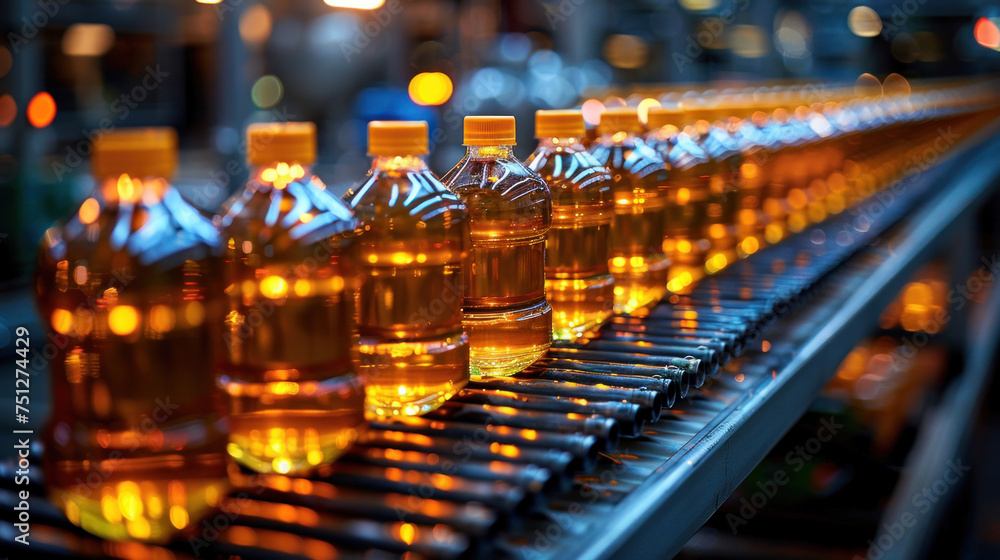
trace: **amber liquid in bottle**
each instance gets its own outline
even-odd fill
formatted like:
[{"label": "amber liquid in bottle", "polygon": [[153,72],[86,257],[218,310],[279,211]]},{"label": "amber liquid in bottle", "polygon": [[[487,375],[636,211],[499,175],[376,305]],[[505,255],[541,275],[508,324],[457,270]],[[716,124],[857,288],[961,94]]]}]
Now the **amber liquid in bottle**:
[{"label": "amber liquid in bottle", "polygon": [[614,210],[614,202],[609,172],[573,138],[557,139],[545,138],[525,163],[545,180],[552,197],[553,215],[546,246],[545,282],[547,298],[553,310],[553,339],[572,340],[601,326],[613,314],[614,298],[614,279],[608,268],[609,243]]},{"label": "amber liquid in bottle", "polygon": [[629,132],[602,135],[591,147],[591,152],[599,162],[611,171],[615,218],[611,231],[611,246],[609,267],[615,279],[615,311],[623,313],[630,313],[642,307],[654,305],[665,295],[669,260],[662,247],[663,243],[667,203],[666,174],[664,163],[652,148]]},{"label": "amber liquid in bottle", "polygon": [[546,236],[550,227],[552,210],[549,190],[540,177],[515,158],[511,146],[469,146],[467,155],[442,178],[444,182],[464,203],[470,215],[470,252],[463,271],[465,329],[469,337],[471,374],[479,376],[507,376],[519,372],[542,356],[552,343],[552,310],[546,299],[544,270]]},{"label": "amber liquid in bottle", "polygon": [[231,431],[228,452],[237,462],[262,473],[299,474],[335,460],[347,450],[367,426],[364,416],[364,385],[353,364],[355,334],[353,295],[357,274],[355,260],[359,223],[351,211],[303,166],[292,162],[255,167],[247,187],[224,204],[225,212],[216,218],[225,244],[223,270],[226,306],[223,336],[223,358],[218,382],[228,396]]},{"label": "amber liquid in bottle", "polygon": [[464,386],[469,380],[469,343],[462,326],[462,266],[468,235],[468,220],[465,208],[455,194],[448,190],[428,168],[422,157],[376,157],[367,180],[343,196],[365,226],[360,242],[360,265],[362,273],[358,317],[362,370],[367,386],[367,410],[378,416],[416,415],[435,409]]},{"label": "amber liquid in bottle", "polygon": [[99,188],[68,221],[45,232],[35,280],[38,307],[55,343],[52,360],[53,415],[45,434],[44,469],[49,496],[74,524],[105,539],[165,542],[209,514],[230,489],[225,458],[225,428],[213,379],[210,323],[212,268],[218,240],[215,229],[162,178],[121,176],[99,179]]},{"label": "amber liquid in bottle", "polygon": [[689,285],[700,275],[711,246],[706,236],[710,197],[711,160],[701,147],[685,132],[672,125],[668,125],[647,136],[647,141],[670,167],[670,188],[666,218],[664,248],[671,261],[669,289],[676,291]]}]

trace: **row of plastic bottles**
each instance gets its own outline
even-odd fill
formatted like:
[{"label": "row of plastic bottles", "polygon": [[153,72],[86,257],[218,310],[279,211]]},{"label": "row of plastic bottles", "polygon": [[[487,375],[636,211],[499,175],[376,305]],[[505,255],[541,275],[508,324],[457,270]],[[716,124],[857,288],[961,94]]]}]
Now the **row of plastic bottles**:
[{"label": "row of plastic bottles", "polygon": [[954,94],[948,101],[841,102],[802,109],[685,105],[650,110],[646,130],[635,108],[609,109],[591,136],[579,111],[538,112],[535,123],[539,146],[524,164],[516,159],[513,117],[466,117],[466,156],[440,179],[428,168],[426,123],[373,121],[368,128],[372,171],[340,200],[309,170],[315,159],[315,129],[310,123],[258,124],[248,129],[247,152],[252,178],[211,221],[187,204],[168,183],[176,165],[176,136],[167,128],[110,132],[95,144],[92,164],[97,190],[69,220],[51,229],[43,240],[36,283],[39,308],[59,344],[53,363],[54,414],[46,435],[46,482],[53,499],[72,522],[107,538],[161,541],[203,519],[229,491],[227,456],[258,473],[300,474],[337,459],[366,429],[366,416],[415,415],[434,409],[462,388],[471,375],[512,375],[542,357],[553,338],[572,339],[595,330],[615,311],[634,313],[735,260],[873,194],[905,170],[907,156],[936,141],[934,127],[968,118],[975,96]]}]

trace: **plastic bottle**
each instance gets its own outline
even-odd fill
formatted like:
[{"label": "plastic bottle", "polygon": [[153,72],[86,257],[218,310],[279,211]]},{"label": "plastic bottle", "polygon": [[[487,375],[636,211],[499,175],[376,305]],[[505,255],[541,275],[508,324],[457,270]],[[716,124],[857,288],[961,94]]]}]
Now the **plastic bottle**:
[{"label": "plastic bottle", "polygon": [[507,376],[519,372],[542,356],[551,344],[552,330],[552,310],[545,296],[545,243],[552,217],[550,192],[544,181],[514,156],[515,125],[513,116],[469,116],[464,120],[464,143],[468,148],[467,155],[443,177],[443,181],[465,204],[470,216],[470,249],[464,272],[464,325],[470,341],[471,374],[478,376]]},{"label": "plastic bottle", "polygon": [[211,296],[218,237],[210,222],[184,201],[168,182],[176,166],[176,135],[172,129],[132,129],[105,133],[95,144],[91,169],[97,186],[72,217],[48,230],[43,238],[35,281],[38,307],[52,337],[52,419],[45,433],[44,473],[50,498],[74,524],[106,539],[164,542],[203,519],[230,490],[225,457],[225,428],[214,383],[210,321],[216,303]]},{"label": "plastic bottle", "polygon": [[366,180],[349,191],[344,198],[364,224],[361,245],[362,286],[359,292],[359,328],[362,371],[367,387],[367,410],[379,417],[422,414],[436,408],[467,384],[469,377],[469,346],[462,325],[462,263],[467,251],[469,221],[464,205],[428,168],[424,158],[428,151],[428,128],[426,122],[369,122],[368,153],[375,158]]},{"label": "plastic bottle", "polygon": [[663,243],[668,195],[666,166],[664,162],[641,137],[642,126],[635,108],[608,109],[603,113],[598,128],[598,138],[590,149],[596,160],[610,170],[615,201],[615,217],[611,233],[611,255],[609,266],[615,280],[615,310],[622,313],[630,313],[642,307],[654,305],[665,295],[668,269],[670,262],[662,247]]},{"label": "plastic bottle", "polygon": [[353,295],[357,282],[356,252],[360,225],[350,209],[331,193],[308,169],[315,159],[315,127],[310,123],[264,123],[249,126],[247,143],[252,175],[244,190],[224,203],[224,212],[215,218],[225,243],[223,272],[226,306],[223,336],[224,348],[219,383],[229,397],[231,431],[228,452],[238,462],[260,473],[299,474],[333,461],[351,446],[366,425],[364,417],[365,388],[353,364],[355,335]]},{"label": "plastic bottle", "polygon": [[649,109],[647,123],[650,131],[645,140],[670,167],[670,178],[669,203],[667,207],[664,247],[671,261],[668,289],[674,292],[681,291],[701,277],[711,244],[707,236],[711,190],[710,179],[713,167],[709,156],[702,148],[684,129],[684,113],[678,108],[653,107]]},{"label": "plastic bottle", "polygon": [[546,245],[546,296],[553,309],[553,335],[554,339],[571,340],[600,327],[612,314],[614,301],[614,279],[608,270],[609,239],[614,212],[610,173],[580,143],[585,134],[583,114],[578,111],[536,111],[536,136],[539,140],[539,146],[526,162],[529,168],[538,173],[549,186],[553,205],[553,218]]}]

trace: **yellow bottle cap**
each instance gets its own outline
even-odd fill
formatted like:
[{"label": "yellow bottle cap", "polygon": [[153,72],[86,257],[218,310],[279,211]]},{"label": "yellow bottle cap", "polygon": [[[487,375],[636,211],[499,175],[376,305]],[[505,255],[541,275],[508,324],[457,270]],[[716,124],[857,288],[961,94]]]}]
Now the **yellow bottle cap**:
[{"label": "yellow bottle cap", "polygon": [[537,110],[535,116],[535,138],[582,138],[585,134],[586,130],[583,116],[581,110]]},{"label": "yellow bottle cap", "polygon": [[371,121],[368,126],[368,153],[373,156],[394,156],[423,155],[428,153],[428,124],[424,121]]},{"label": "yellow bottle cap", "polygon": [[652,107],[648,110],[647,119],[647,125],[652,131],[668,125],[672,125],[681,129],[686,124],[686,120],[682,111],[678,109],[661,107]]},{"label": "yellow bottle cap", "polygon": [[467,116],[464,120],[464,138],[463,145],[470,146],[507,146],[516,144],[515,121],[514,116]]},{"label": "yellow bottle cap", "polygon": [[316,129],[314,124],[310,122],[275,123],[259,123],[251,124],[247,130],[247,157],[250,164],[257,165],[268,165],[276,162],[297,163],[309,165],[316,160]]},{"label": "yellow bottle cap", "polygon": [[138,178],[147,177],[158,177],[167,178],[172,176],[177,166],[177,135],[174,129],[167,127],[153,128],[122,129],[105,133],[95,141],[93,148],[92,165],[92,173],[95,178],[117,177],[123,174]]},{"label": "yellow bottle cap", "polygon": [[636,108],[630,107],[619,107],[605,110],[601,115],[601,120],[597,127],[600,134],[604,134],[620,132],[642,132],[643,128]]}]

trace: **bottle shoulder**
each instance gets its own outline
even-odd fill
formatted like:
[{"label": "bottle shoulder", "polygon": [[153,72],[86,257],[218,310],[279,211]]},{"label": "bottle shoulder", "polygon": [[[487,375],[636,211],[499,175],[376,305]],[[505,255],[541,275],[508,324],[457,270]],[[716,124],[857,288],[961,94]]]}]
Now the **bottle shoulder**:
[{"label": "bottle shoulder", "polygon": [[628,176],[635,180],[650,181],[665,181],[667,173],[667,168],[664,160],[647,143],[638,141],[627,143],[595,143],[591,149],[592,155],[602,164],[608,168],[616,182],[620,181],[622,176]]},{"label": "bottle shoulder", "polygon": [[586,150],[538,148],[526,162],[529,168],[536,172],[547,183],[554,205],[573,204],[602,204],[613,200],[611,189],[611,175],[608,169]]},{"label": "bottle shoulder", "polygon": [[466,207],[457,195],[451,191],[428,169],[401,173],[371,173],[361,182],[350,189],[343,197],[343,201],[354,210],[356,216],[364,225],[364,230],[386,235],[417,238],[422,237],[448,236],[453,231],[457,234],[468,220]]},{"label": "bottle shoulder", "polygon": [[218,233],[211,221],[190,204],[173,188],[169,188],[156,200],[123,201],[111,203],[96,195],[86,199],[78,210],[46,231],[42,240],[40,250],[43,258],[56,261],[67,260],[87,260],[100,268],[105,260],[120,268],[124,262],[134,266],[168,268],[190,260],[199,261],[219,252],[220,246]]},{"label": "bottle shoulder", "polygon": [[223,206],[223,212],[216,216],[214,223],[227,239],[237,238],[263,242],[275,241],[283,238],[283,242],[292,245],[308,245],[329,239],[349,238],[358,231],[360,224],[352,209],[340,199],[329,192],[323,184],[317,181],[292,181],[280,189],[271,184],[252,181],[240,192],[232,196]]}]

